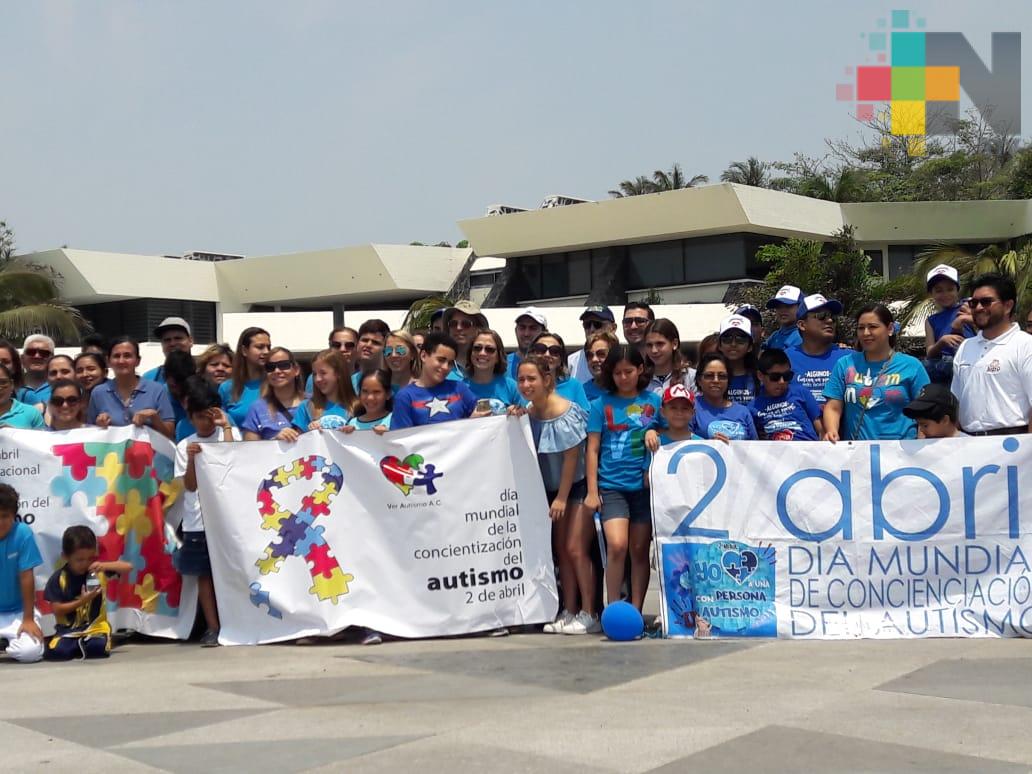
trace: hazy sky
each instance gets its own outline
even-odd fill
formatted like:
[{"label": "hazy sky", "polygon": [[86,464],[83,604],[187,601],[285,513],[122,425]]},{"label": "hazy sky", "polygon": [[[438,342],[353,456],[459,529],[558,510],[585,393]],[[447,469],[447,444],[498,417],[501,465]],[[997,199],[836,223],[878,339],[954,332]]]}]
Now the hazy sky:
[{"label": "hazy sky", "polygon": [[[534,207],[549,193],[601,198],[621,180],[680,162],[689,174],[705,173],[715,181],[728,162],[752,155],[768,160],[823,153],[824,138],[857,135],[851,104],[835,101],[835,84],[849,80],[843,69],[867,60],[866,34],[895,7],[925,18],[928,31],[961,31],[987,61],[991,31],[1032,31],[1032,2],[996,2],[691,2],[519,0],[515,2],[341,2],[294,0],[84,2],[2,0],[0,30],[2,104],[0,217],[14,228],[21,251],[61,246],[143,253],[180,253],[196,248],[257,255],[374,242],[459,240],[458,219],[480,216],[491,202]],[[1025,85],[1024,135],[1032,135],[1032,101]],[[1031,85],[1032,47],[1023,59],[1023,82]]]}]

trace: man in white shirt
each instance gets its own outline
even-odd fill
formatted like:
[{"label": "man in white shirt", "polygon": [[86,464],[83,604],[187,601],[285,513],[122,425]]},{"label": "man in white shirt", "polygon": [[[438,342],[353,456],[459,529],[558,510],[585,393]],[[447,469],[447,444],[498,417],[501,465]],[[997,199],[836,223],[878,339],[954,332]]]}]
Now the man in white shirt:
[{"label": "man in white shirt", "polygon": [[1012,319],[1016,302],[1016,289],[1013,280],[996,273],[976,278],[970,302],[974,322],[979,331],[976,337],[963,340],[955,355],[952,388],[960,403],[960,426],[970,435],[1005,435],[1032,432],[1032,336],[1022,331]]}]

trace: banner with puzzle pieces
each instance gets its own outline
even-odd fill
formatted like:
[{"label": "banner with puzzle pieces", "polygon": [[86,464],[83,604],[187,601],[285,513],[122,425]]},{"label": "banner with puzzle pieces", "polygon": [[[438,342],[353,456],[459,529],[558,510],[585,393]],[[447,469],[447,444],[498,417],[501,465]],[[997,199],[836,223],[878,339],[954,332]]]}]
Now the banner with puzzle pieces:
[{"label": "banner with puzzle pieces", "polygon": [[402,637],[444,636],[554,620],[558,600],[552,558],[548,508],[526,418],[490,417],[389,433],[317,431],[306,433],[296,443],[270,441],[212,445],[197,457],[200,496],[219,607],[222,644],[253,644],[335,633],[349,626],[363,626]]},{"label": "banner with puzzle pieces", "polygon": [[61,537],[66,527],[85,523],[98,535],[99,560],[123,559],[134,567],[127,576],[111,579],[106,587],[108,618],[115,629],[129,629],[156,636],[187,639],[193,625],[196,607],[196,589],[194,579],[182,579],[173,566],[172,556],[177,544],[173,529],[177,520],[176,506],[182,486],[173,476],[174,445],[169,440],[146,428],[88,428],[65,432],[46,432],[6,429],[0,432],[0,480],[13,486],[20,494],[19,516],[32,528],[44,560],[36,572],[37,606],[44,615],[44,629],[53,629],[53,620],[42,590],[51,573],[61,566]]}]

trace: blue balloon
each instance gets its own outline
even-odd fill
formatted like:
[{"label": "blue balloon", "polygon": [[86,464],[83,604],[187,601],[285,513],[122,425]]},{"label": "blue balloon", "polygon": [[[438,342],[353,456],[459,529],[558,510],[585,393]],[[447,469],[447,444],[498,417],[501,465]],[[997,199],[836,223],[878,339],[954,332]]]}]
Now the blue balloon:
[{"label": "blue balloon", "polygon": [[608,638],[615,641],[629,641],[637,639],[641,636],[644,630],[644,623],[641,613],[631,604],[625,601],[620,601],[609,604],[603,611],[601,617],[601,626]]}]

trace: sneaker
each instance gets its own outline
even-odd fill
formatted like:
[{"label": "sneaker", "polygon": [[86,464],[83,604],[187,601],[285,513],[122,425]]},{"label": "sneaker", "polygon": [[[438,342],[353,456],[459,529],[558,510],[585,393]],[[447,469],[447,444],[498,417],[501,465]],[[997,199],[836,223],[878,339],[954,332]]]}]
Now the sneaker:
[{"label": "sneaker", "polygon": [[361,641],[361,645],[380,645],[383,641],[381,634],[375,630],[367,629],[366,632]]},{"label": "sneaker", "polygon": [[570,635],[580,635],[597,633],[601,631],[601,626],[598,617],[581,610],[574,618],[572,622],[563,628],[562,633]]},{"label": "sneaker", "polygon": [[219,632],[214,630],[208,629],[200,639],[200,647],[219,647],[218,637],[219,639]]},{"label": "sneaker", "polygon": [[544,624],[542,632],[546,633],[559,634],[563,632],[565,626],[569,625],[574,619],[574,615],[568,611],[564,610],[554,622]]}]

